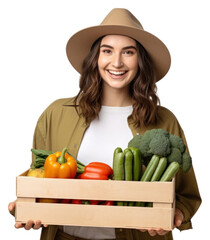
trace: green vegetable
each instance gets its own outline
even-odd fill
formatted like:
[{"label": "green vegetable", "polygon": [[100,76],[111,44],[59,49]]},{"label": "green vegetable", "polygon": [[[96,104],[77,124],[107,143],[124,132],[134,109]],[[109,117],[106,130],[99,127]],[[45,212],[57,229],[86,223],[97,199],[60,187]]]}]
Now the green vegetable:
[{"label": "green vegetable", "polygon": [[[124,162],[125,158],[125,154],[123,152],[119,152],[120,150],[121,149],[116,149],[116,151],[114,151],[113,166],[113,170],[114,180],[124,180],[125,178]],[[123,201],[119,201],[118,200],[117,205],[122,206],[124,205]]]},{"label": "green vegetable", "polygon": [[188,172],[191,167],[192,163],[192,160],[190,156],[186,151],[184,154],[183,152],[182,159],[182,163],[181,168],[184,173]]},{"label": "green vegetable", "polygon": [[128,142],[128,147],[140,148],[139,147],[141,142],[141,138],[144,137],[138,133],[130,140],[129,144]]},{"label": "green vegetable", "polygon": [[133,155],[133,180],[135,181],[139,181],[140,179],[142,167],[141,153],[139,149],[138,148],[130,147],[129,149],[132,151]]},{"label": "green vegetable", "polygon": [[35,156],[43,158],[46,158],[54,152],[52,152],[47,150],[37,149],[31,149],[32,152]]},{"label": "green vegetable", "polygon": [[141,178],[141,181],[150,181],[150,180],[158,165],[160,157],[159,159],[159,156],[155,155],[154,154],[150,161],[147,167],[146,168],[146,169]]},{"label": "green vegetable", "polygon": [[167,158],[163,157],[164,158],[160,158],[158,165],[153,175],[152,176],[151,180],[150,180],[151,182],[155,181],[159,181],[160,178],[167,166]]},{"label": "green vegetable", "polygon": [[129,150],[125,151],[124,149],[125,159],[124,165],[125,169],[125,180],[128,181],[132,181],[133,179],[133,153]]},{"label": "green vegetable", "polygon": [[161,181],[171,181],[172,179],[178,171],[180,167],[179,163],[175,162],[170,163],[169,165],[162,176],[160,180]]},{"label": "green vegetable", "polygon": [[[171,134],[165,130],[161,129],[153,129],[145,131],[144,135],[140,135],[138,134],[131,139],[128,144],[128,147],[135,147],[140,149],[143,165],[147,166],[149,161],[153,155],[157,155],[160,157],[167,157],[168,163],[169,164],[172,162],[178,162],[181,166],[182,171],[185,172],[189,171],[192,165],[192,159],[188,156],[184,163],[183,164],[183,160],[185,157],[182,156],[186,153],[186,147],[182,139],[178,136]],[[182,168],[182,164],[184,165]]]},{"label": "green vegetable", "polygon": [[186,147],[183,141],[180,137],[176,136],[177,135],[170,134],[169,136],[169,140],[171,144],[171,146],[176,148],[180,150],[181,153],[184,153],[186,149]]},{"label": "green vegetable", "polygon": [[125,178],[124,163],[125,156],[123,152],[119,152],[115,154],[113,162],[113,169],[114,179],[117,180],[124,180]]},{"label": "green vegetable", "polygon": [[37,157],[36,158],[34,161],[32,166],[30,167],[33,169],[37,168],[41,168],[45,166],[44,165],[46,159],[45,158]]},{"label": "green vegetable", "polygon": [[113,172],[115,167],[114,165],[115,161],[114,161],[116,154],[122,152],[122,148],[118,147],[114,150],[113,159]]},{"label": "green vegetable", "polygon": [[171,153],[167,158],[169,163],[174,162],[178,162],[181,166],[182,162],[182,154],[180,150],[178,148],[172,147],[171,149]]}]

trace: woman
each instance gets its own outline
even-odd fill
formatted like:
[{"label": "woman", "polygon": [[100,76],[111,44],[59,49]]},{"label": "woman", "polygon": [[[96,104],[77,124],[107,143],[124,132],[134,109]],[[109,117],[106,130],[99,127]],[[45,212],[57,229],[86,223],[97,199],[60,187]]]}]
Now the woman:
[{"label": "woman", "polygon": [[[170,55],[165,45],[153,35],[144,31],[138,20],[127,9],[113,9],[104,20],[101,25],[85,29],[72,36],[67,45],[67,55],[71,63],[81,75],[80,82],[80,91],[75,98],[57,100],[48,107],[41,116],[37,124],[34,136],[34,148],[48,149],[55,151],[67,145],[70,152],[81,161],[86,164],[92,161],[102,161],[112,166],[112,154],[116,146],[126,147],[130,139],[137,133],[143,134],[147,129],[162,128],[173,134],[180,136],[186,143],[183,131],[174,115],[167,109],[159,106],[159,100],[156,94],[156,82],[165,76],[170,66]],[[49,226],[44,226],[41,239],[57,239],[141,239],[172,239],[172,233],[161,229],[122,229],[79,227],[67,226],[63,227]],[[180,230],[191,229],[191,219],[200,205],[201,201],[193,169],[186,174],[178,172],[176,183],[176,207],[174,223]],[[27,229],[37,229],[41,227],[41,221],[28,221],[24,227]],[[9,210],[14,209],[15,203],[10,203]],[[24,226],[20,224],[15,224],[17,228]],[[94,157],[101,156],[99,160]]]}]

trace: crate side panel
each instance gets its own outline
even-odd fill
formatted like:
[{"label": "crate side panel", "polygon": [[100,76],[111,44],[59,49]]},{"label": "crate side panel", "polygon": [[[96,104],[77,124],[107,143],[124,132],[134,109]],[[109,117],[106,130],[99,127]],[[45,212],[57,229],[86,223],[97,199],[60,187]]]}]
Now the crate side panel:
[{"label": "crate side panel", "polygon": [[89,180],[67,179],[56,179],[38,178],[19,176],[17,179],[17,197],[26,197],[49,198],[59,198],[63,199],[67,198],[74,199],[113,200],[130,201],[165,202],[173,203],[174,197],[174,187],[173,182],[153,182],[117,181]]},{"label": "crate side panel", "polygon": [[19,222],[25,222],[29,219],[35,220],[40,219],[44,224],[55,225],[65,225],[86,226],[109,227],[136,228],[149,228],[153,227],[166,229],[167,230],[171,230],[173,226],[172,227],[170,219],[172,218],[173,213],[172,209],[160,208],[155,209],[151,208],[110,206],[79,205],[67,204],[54,204],[32,203],[25,203],[19,202],[17,204],[18,212],[17,210],[16,221]]}]

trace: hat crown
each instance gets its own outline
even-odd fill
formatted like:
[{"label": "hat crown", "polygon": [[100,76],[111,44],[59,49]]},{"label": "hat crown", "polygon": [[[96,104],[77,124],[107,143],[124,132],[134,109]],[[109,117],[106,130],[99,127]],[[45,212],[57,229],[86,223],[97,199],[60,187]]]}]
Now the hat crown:
[{"label": "hat crown", "polygon": [[129,10],[121,8],[115,8],[108,14],[102,22],[101,25],[118,25],[132,27],[137,28],[143,30],[143,28],[141,24],[138,20]]}]

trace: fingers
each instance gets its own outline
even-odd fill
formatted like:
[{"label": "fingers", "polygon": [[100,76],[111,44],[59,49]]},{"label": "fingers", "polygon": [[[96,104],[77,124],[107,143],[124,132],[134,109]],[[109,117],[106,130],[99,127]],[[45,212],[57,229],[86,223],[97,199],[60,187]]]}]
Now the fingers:
[{"label": "fingers", "polygon": [[44,224],[43,226],[40,220],[37,220],[35,223],[33,220],[29,220],[26,224],[19,223],[15,223],[15,228],[26,228],[24,229],[29,230],[33,228],[35,230],[41,229],[39,228],[41,227],[48,227],[48,225]]},{"label": "fingers", "polygon": [[177,209],[175,209],[175,214],[174,223],[174,227],[178,227],[182,224],[184,217],[183,212],[182,214],[181,210]]},{"label": "fingers", "polygon": [[152,236],[161,235],[162,236],[168,233],[169,231],[161,229],[162,228],[156,228],[158,229],[154,228],[149,228],[151,229],[140,229],[141,232],[145,232],[148,231],[149,235]]},{"label": "fingers", "polygon": [[8,209],[10,212],[14,210],[15,206],[15,202],[10,202],[8,206]]}]

